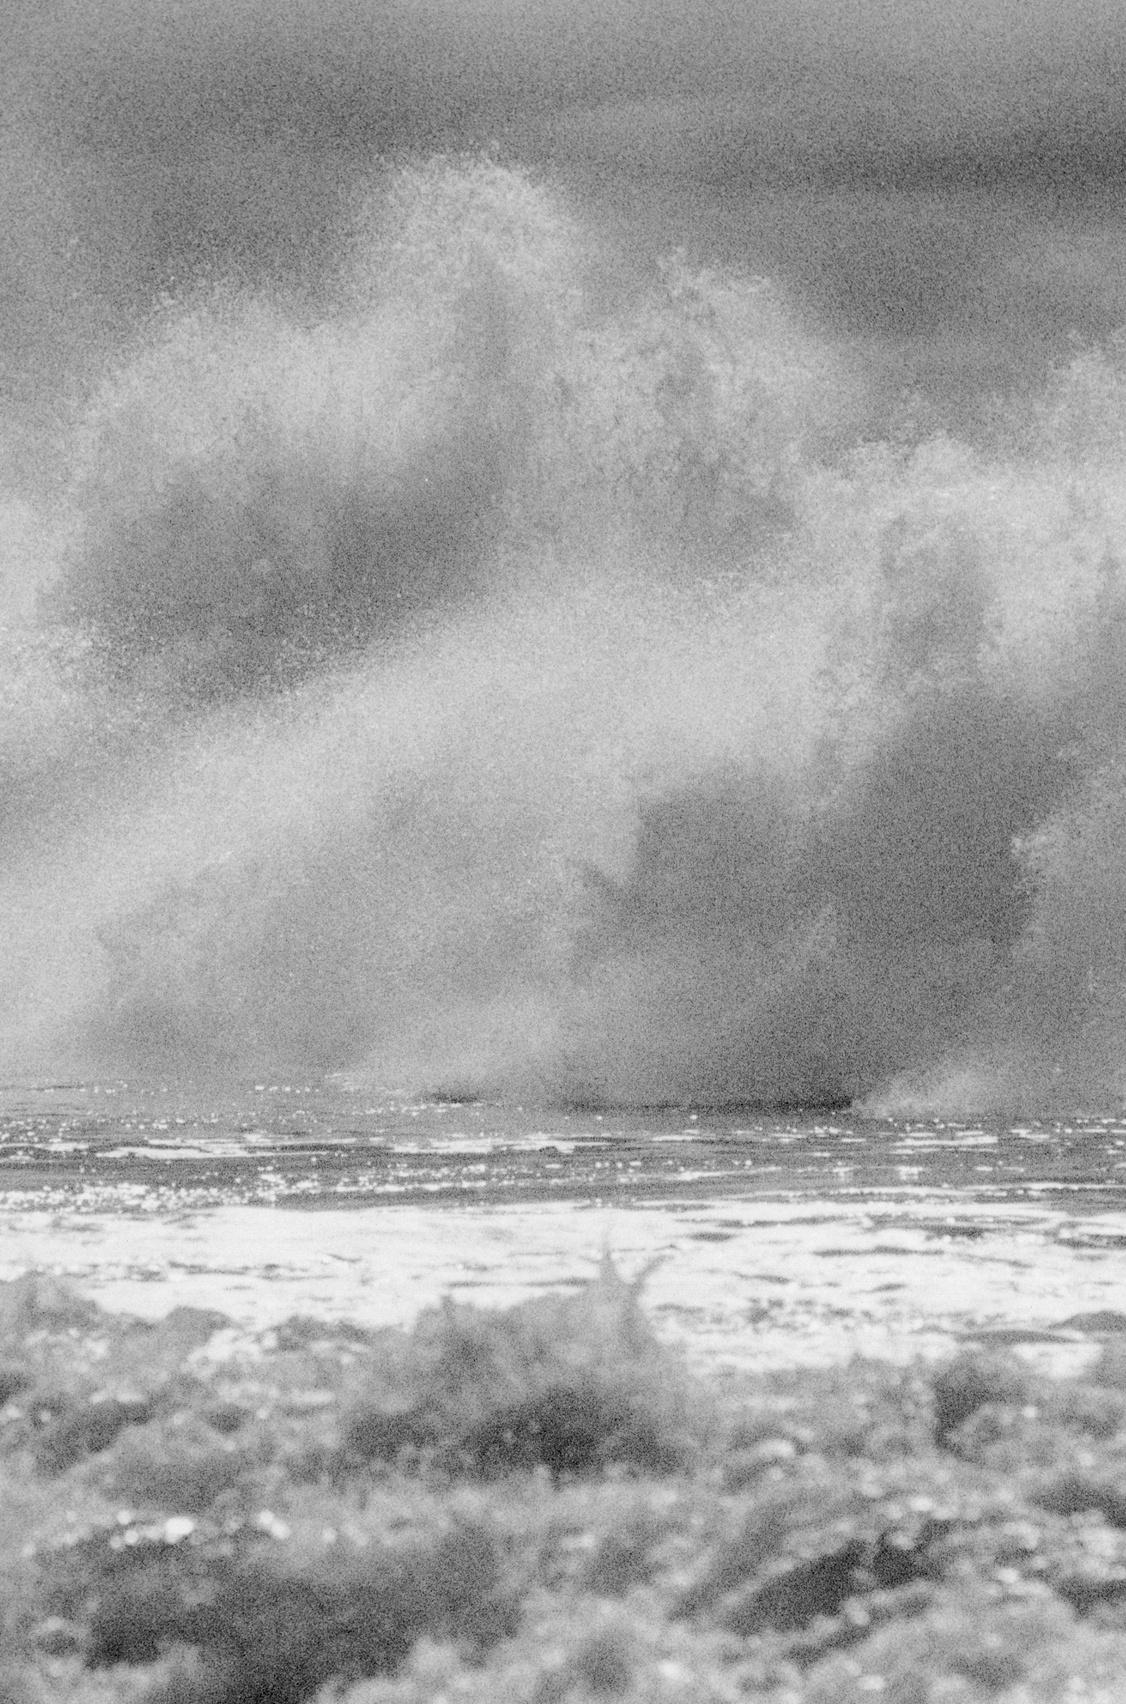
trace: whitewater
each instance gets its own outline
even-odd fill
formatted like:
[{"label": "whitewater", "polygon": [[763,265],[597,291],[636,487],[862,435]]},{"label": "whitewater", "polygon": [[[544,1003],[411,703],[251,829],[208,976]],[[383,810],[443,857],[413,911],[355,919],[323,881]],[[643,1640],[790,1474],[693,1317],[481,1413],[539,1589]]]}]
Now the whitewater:
[{"label": "whitewater", "polygon": [[0,1094],[0,1281],[35,1268],[128,1315],[160,1319],[175,1306],[210,1310],[216,1328],[211,1357],[260,1352],[287,1318],[345,1320],[358,1327],[399,1326],[445,1298],[496,1309],[587,1282],[607,1258],[644,1289],[647,1311],[664,1338],[678,1343],[706,1373],[833,1363],[857,1354],[889,1360],[941,1359],[966,1343],[1002,1348],[1055,1375],[1081,1373],[1126,1326],[1120,1277],[1126,1237],[1126,1124],[1121,1120],[986,1122],[713,1112],[553,1110],[525,1105],[405,1100],[339,1080],[189,1096],[180,1088],[141,1092],[125,1083],[4,1089]]},{"label": "whitewater", "polygon": [[1122,1098],[1123,809],[1122,354],[1114,340],[1056,365],[1035,395],[993,400],[961,434],[893,419],[856,353],[813,332],[763,277],[672,253],[624,269],[610,231],[529,171],[488,158],[440,156],[387,171],[360,208],[315,306],[295,290],[215,283],[157,303],[58,431],[59,478],[5,503],[1,1066],[7,1077],[203,1082],[344,1070],[399,1089],[612,1105],[859,1104],[876,1113],[1100,1112]]}]

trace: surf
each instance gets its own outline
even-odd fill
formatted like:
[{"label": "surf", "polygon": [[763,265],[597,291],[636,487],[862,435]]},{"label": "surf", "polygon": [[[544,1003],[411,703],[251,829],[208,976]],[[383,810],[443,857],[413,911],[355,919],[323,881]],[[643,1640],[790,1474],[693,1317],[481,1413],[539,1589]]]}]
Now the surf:
[{"label": "surf", "polygon": [[25,540],[6,625],[3,1072],[248,1079],[277,1070],[370,1073],[373,1081],[573,1104],[1044,1106],[1120,1098],[1122,726],[1120,348],[1092,348],[1057,368],[1036,398],[1001,404],[975,432],[894,430],[856,355],[809,329],[779,290],[757,275],[668,253],[625,278],[608,231],[557,187],[488,156],[438,156],[383,175],[316,305],[280,288],[218,285],[163,302],[72,412],[59,487],[28,502],[7,508],[8,538]]}]

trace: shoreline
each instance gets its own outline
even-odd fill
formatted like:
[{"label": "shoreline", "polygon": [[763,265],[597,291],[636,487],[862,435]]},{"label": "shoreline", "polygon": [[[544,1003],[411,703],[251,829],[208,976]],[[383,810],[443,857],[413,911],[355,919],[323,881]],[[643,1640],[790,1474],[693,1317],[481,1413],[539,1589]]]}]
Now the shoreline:
[{"label": "shoreline", "polygon": [[549,1203],[319,1207],[236,1205],[134,1213],[0,1207],[0,1280],[35,1269],[68,1280],[109,1310],[157,1320],[181,1304],[212,1308],[229,1315],[239,1337],[261,1335],[297,1313],[373,1327],[406,1326],[445,1297],[487,1308],[506,1307],[587,1280],[607,1252],[628,1279],[653,1266],[644,1286],[646,1308],[662,1338],[683,1345],[695,1366],[741,1370],[837,1364],[857,1355],[900,1363],[939,1357],[970,1341],[1004,1341],[1045,1371],[1074,1375],[1098,1352],[1099,1338],[1070,1323],[1078,1316],[1112,1315],[1121,1299],[1126,1213],[1082,1217],[1044,1206],[905,1192],[896,1200],[690,1199],[653,1205]]}]

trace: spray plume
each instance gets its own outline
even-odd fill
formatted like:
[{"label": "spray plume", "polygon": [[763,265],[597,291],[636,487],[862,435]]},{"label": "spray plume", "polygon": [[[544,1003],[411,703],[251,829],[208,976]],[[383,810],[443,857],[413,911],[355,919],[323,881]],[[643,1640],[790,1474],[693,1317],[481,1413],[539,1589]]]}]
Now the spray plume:
[{"label": "spray plume", "polygon": [[[840,220],[874,171],[871,92],[884,88],[882,147],[924,162],[931,197],[982,159],[1054,158],[1033,29],[996,83],[1003,9],[974,9],[975,55],[936,41],[909,7],[893,53],[874,9],[851,43],[862,76],[842,81],[831,14],[814,6],[672,30],[643,2],[592,12],[406,6],[348,15],[313,6],[148,8],[117,0],[98,9],[27,9],[22,101],[9,106],[12,205],[42,185],[37,224],[4,239],[32,285],[8,362],[4,504],[0,1069],[203,1079],[344,1070],[415,1087],[604,1102],[822,1102],[861,1097],[881,1109],[1093,1106],[1122,1097],[1126,687],[1123,481],[1126,351],[1108,335],[1066,356],[1057,314],[1031,380],[999,402],[888,404],[887,348],[923,376],[948,347],[948,279],[907,327],[874,349],[811,235],[780,286],[718,252],[710,264],[665,242],[668,184],[654,231],[605,217],[663,158],[691,198],[748,151],[810,181]],[[749,103],[783,50],[805,64],[820,102]],[[1091,46],[1064,100],[1101,87],[1118,61]],[[1116,144],[1096,102],[1084,133],[1092,174]],[[954,103],[913,105],[904,93],[922,62]],[[1085,41],[1111,43],[1114,18],[1092,5]],[[557,157],[553,175],[511,162],[515,146]],[[1043,230],[1029,215],[1005,252],[1029,255]],[[417,79],[454,42],[458,76]],[[1088,319],[1103,334],[1116,306],[1104,289]],[[458,148],[483,129],[509,138],[493,151]],[[622,151],[617,186],[591,182]]]}]

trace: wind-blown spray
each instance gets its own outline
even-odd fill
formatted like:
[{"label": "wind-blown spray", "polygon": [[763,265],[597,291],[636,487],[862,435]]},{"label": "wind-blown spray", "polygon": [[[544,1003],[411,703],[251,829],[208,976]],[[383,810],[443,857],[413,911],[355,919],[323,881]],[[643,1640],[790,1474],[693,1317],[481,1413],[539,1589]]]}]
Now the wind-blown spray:
[{"label": "wind-blown spray", "polygon": [[1122,1093],[1123,796],[1122,361],[1117,346],[1075,358],[1034,403],[1002,407],[970,437],[888,425],[851,360],[811,331],[761,278],[672,256],[623,268],[606,233],[556,192],[489,158],[438,158],[385,176],[314,301],[257,283],[192,289],[153,313],[84,401],[60,455],[64,484],[5,509],[13,591],[5,644],[2,1069],[197,1077],[344,1069],[423,1087],[628,1102],[827,1101],[969,1106],[1106,1100]]}]

